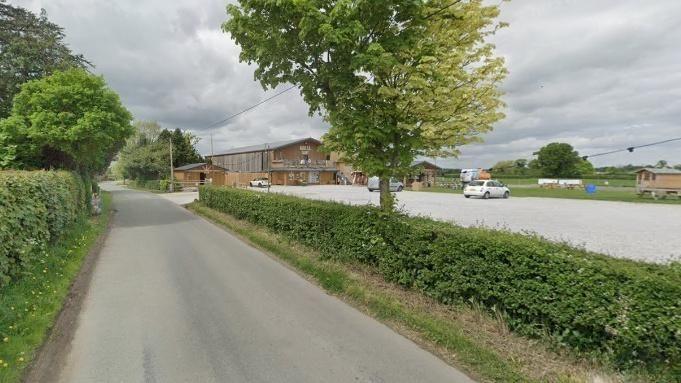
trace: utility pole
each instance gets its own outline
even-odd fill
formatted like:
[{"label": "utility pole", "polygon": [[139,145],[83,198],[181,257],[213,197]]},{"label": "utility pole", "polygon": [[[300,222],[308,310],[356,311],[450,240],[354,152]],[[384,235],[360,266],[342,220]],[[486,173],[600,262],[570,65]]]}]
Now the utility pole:
[{"label": "utility pole", "polygon": [[169,138],[170,150],[170,178],[169,191],[172,193],[174,190],[174,177],[173,156],[173,147],[172,138]]},{"label": "utility pole", "polygon": [[269,144],[266,144],[267,162],[268,181],[267,188],[268,193],[270,192],[271,182],[271,168],[270,163],[271,163],[270,159],[270,155]]}]

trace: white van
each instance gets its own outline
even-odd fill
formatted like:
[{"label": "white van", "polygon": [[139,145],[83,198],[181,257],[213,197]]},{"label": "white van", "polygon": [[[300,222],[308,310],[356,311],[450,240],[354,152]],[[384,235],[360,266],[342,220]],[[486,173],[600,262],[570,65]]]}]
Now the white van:
[{"label": "white van", "polygon": [[[404,187],[403,183],[399,181],[392,177],[390,180],[390,187],[389,187],[391,192],[401,192]],[[367,186],[369,191],[372,192],[375,190],[380,190],[379,181],[379,177],[370,177]]]}]

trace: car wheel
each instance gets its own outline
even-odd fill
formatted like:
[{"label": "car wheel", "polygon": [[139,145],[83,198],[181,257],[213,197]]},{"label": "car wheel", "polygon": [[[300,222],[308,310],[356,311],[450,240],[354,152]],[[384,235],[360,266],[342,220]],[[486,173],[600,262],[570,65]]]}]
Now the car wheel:
[{"label": "car wheel", "polygon": [[489,192],[485,192],[482,198],[485,199],[489,199],[490,195],[490,193]]},{"label": "car wheel", "polygon": [[400,185],[397,189],[397,192],[401,192],[403,189],[402,185],[401,187]]},{"label": "car wheel", "polygon": [[510,195],[511,194],[507,191],[506,191],[503,196],[504,199],[508,199]]},{"label": "car wheel", "polygon": [[464,195],[465,198],[470,198],[470,195]]}]

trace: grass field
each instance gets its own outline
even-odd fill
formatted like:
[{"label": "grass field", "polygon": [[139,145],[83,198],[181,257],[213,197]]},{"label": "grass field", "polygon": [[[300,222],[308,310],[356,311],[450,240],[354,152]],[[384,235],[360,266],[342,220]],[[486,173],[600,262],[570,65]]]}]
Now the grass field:
[{"label": "grass field", "polygon": [[[681,199],[671,197],[666,199],[658,199],[656,200],[649,196],[639,197],[633,189],[612,186],[608,187],[600,187],[595,194],[591,195],[580,189],[569,190],[567,189],[548,189],[537,187],[530,187],[526,184],[516,184],[517,187],[509,183],[512,197],[526,197],[555,198],[572,199],[606,201],[614,201],[638,203],[649,203],[664,204],[681,205]],[[438,187],[420,189],[424,192],[440,192],[447,193],[462,194],[462,190],[458,190]]]},{"label": "grass field", "polygon": [[36,351],[43,343],[58,314],[69,291],[71,283],[79,271],[82,263],[92,246],[105,230],[110,217],[111,195],[103,192],[103,213],[99,216],[80,220],[55,244],[46,250],[40,263],[36,263],[21,279],[0,290],[0,382],[5,383],[19,382],[24,370],[34,357]]},{"label": "grass field", "polygon": [[[601,179],[591,179],[587,178],[583,180],[584,185],[591,184],[598,186],[621,187],[635,187],[635,179],[609,179],[605,178]],[[538,178],[505,178],[501,176],[494,178],[508,185],[538,185]],[[458,178],[444,177],[438,177],[438,182],[450,183],[454,180],[458,182]]]},{"label": "grass field", "polygon": [[[612,180],[596,179],[583,179],[583,185],[593,184],[597,186],[622,187],[635,187],[635,180],[626,180],[616,179]],[[504,183],[508,185],[538,185],[538,178],[513,178],[505,179],[501,176],[499,180]]]}]

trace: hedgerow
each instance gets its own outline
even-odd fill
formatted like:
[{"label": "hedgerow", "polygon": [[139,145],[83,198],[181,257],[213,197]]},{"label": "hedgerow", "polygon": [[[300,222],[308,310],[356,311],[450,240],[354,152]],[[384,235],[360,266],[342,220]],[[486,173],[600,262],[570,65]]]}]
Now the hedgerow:
[{"label": "hedgerow", "polygon": [[418,290],[444,303],[453,304],[474,301],[489,309],[502,312],[511,328],[525,335],[549,337],[580,352],[598,356],[622,368],[642,367],[681,373],[681,315],[681,265],[656,265],[612,258],[544,240],[537,237],[478,228],[465,228],[431,220],[384,213],[374,207],[356,206],[227,188],[200,187],[200,201],[212,208],[273,230],[317,250],[325,257],[373,265],[389,281]]},{"label": "hedgerow", "polygon": [[0,288],[8,284],[12,280],[18,278],[37,258],[46,245],[60,237],[79,216],[87,211],[89,195],[86,191],[86,185],[80,177],[72,173],[61,171],[37,171],[33,172],[13,171],[1,171],[0,176]]}]

